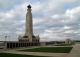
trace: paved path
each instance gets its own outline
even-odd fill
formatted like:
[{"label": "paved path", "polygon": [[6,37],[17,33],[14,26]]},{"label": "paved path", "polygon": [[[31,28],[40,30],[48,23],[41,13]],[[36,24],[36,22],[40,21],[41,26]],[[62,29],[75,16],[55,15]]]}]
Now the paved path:
[{"label": "paved path", "polygon": [[[76,46],[75,44],[71,52],[69,53],[50,53],[38,52],[27,52],[19,51],[15,51],[18,49],[16,49],[5,51],[4,52],[8,53],[19,54],[30,55],[43,56],[58,57],[80,57],[80,44],[76,44]],[[37,47],[32,47],[35,48],[39,48]],[[23,49],[25,49],[24,47]],[[28,47],[27,49],[29,49]],[[48,45],[48,47],[49,47],[49,46]],[[55,47],[56,47],[56,46],[55,45]],[[21,49],[22,49],[22,48],[21,47]],[[20,50],[20,49],[19,48],[19,50]]]},{"label": "paved path", "polygon": [[80,44],[76,44],[72,50],[67,56],[68,57],[80,57]]},{"label": "paved path", "polygon": [[17,54],[30,55],[43,56],[56,57],[62,57],[68,54],[66,53],[50,53],[38,52],[24,52],[20,51],[22,52],[18,51],[4,51],[4,53],[10,53]]},{"label": "paved path", "polygon": [[[8,53],[18,54],[31,55],[41,56],[45,56],[56,57],[63,57],[67,55],[69,53],[51,53],[39,52],[27,52],[19,51],[15,51],[17,50],[30,49],[42,47],[57,47],[57,46],[41,46],[37,47],[33,46],[35,47],[22,48],[18,49],[15,49],[11,50],[13,49],[6,51],[3,52]],[[58,46],[58,48],[59,47],[61,46]],[[63,47],[62,45],[61,47]],[[70,47],[70,46],[69,45],[69,47]]]}]

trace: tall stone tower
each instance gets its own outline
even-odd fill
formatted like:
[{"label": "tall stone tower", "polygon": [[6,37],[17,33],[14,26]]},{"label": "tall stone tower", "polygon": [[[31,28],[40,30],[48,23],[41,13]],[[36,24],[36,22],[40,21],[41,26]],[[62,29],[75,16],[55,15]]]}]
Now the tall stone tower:
[{"label": "tall stone tower", "polygon": [[25,23],[25,33],[23,37],[19,38],[19,41],[22,42],[35,43],[39,43],[39,36],[34,36],[33,31],[33,23],[31,9],[32,11],[31,6],[32,5],[28,5],[27,8],[26,18]]},{"label": "tall stone tower", "polygon": [[29,5],[28,4],[27,9],[28,7],[26,17],[25,30],[25,36],[28,36],[29,40],[29,42],[32,42],[33,30],[33,23],[32,19],[31,6]]}]

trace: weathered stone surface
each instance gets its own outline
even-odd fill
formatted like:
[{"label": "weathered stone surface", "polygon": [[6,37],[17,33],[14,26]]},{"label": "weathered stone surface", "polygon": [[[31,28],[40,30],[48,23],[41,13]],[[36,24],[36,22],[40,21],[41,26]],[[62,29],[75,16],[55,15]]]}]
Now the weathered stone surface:
[{"label": "weathered stone surface", "polygon": [[[19,39],[19,41],[26,42],[24,41],[31,42],[37,42],[38,44],[39,40],[39,36],[35,36],[33,33],[33,25],[32,14],[31,9],[31,5],[29,5],[28,4],[27,9],[28,7],[26,15],[25,28],[25,32],[24,36]],[[26,38],[27,38],[27,39],[26,40]]]}]

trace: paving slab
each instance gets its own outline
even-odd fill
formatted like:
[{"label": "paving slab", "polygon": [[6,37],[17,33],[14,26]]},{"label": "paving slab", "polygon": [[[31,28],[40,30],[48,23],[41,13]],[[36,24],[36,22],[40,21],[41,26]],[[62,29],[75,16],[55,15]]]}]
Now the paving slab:
[{"label": "paving slab", "polygon": [[8,53],[17,54],[30,55],[42,56],[46,56],[55,57],[61,57],[67,55],[67,53],[50,53],[38,52],[24,52],[20,51],[22,52],[18,51],[4,51],[4,53]]},{"label": "paving slab", "polygon": [[80,44],[76,44],[73,48],[72,51],[65,57],[80,57]]}]

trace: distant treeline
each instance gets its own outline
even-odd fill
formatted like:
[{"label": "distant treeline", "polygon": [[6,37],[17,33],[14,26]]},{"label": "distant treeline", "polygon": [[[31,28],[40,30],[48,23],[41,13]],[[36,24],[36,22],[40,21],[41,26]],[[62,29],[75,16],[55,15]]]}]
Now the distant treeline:
[{"label": "distant treeline", "polygon": [[75,42],[80,42],[80,40],[75,40]]}]

